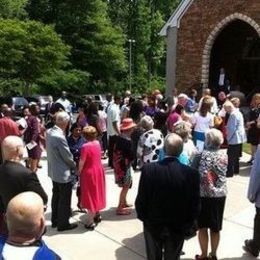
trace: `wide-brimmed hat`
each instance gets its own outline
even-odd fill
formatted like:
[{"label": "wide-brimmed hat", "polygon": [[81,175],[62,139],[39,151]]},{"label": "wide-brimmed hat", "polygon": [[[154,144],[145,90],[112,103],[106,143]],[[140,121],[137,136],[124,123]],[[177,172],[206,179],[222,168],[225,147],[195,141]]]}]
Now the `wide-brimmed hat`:
[{"label": "wide-brimmed hat", "polygon": [[122,124],[121,122],[120,129],[121,131],[125,131],[130,129],[136,126],[136,125],[131,118],[125,118],[124,120],[123,118]]}]

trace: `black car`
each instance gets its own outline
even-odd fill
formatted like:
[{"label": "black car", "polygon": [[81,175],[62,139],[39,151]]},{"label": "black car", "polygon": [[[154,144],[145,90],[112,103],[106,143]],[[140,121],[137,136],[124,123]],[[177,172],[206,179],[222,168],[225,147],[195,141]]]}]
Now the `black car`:
[{"label": "black car", "polygon": [[23,97],[0,97],[0,104],[6,104],[14,111],[14,115],[17,116],[22,116],[22,111],[24,107],[29,106],[29,104],[27,100]]},{"label": "black car", "polygon": [[40,113],[43,114],[45,113],[46,105],[49,101],[48,96],[34,95],[35,96],[25,97],[29,103],[36,103],[40,108]]}]

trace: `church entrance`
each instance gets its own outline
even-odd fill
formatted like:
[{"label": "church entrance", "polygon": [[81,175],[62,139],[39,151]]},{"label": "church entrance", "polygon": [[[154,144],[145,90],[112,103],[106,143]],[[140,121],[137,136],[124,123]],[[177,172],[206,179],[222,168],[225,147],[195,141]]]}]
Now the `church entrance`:
[{"label": "church entrance", "polygon": [[224,68],[226,73],[226,78],[231,82],[231,86],[240,85],[241,91],[248,95],[260,86],[260,40],[257,33],[253,27],[247,23],[241,20],[235,20],[228,24],[220,33],[217,37],[213,45],[211,52],[210,65],[209,86],[216,90],[218,83],[220,68]]}]

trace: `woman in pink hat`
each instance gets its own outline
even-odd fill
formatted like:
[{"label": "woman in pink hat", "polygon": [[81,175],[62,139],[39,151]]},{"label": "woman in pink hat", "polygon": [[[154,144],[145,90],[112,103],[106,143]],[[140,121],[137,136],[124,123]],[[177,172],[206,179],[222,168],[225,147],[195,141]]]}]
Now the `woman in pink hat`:
[{"label": "woman in pink hat", "polygon": [[116,211],[117,215],[127,215],[131,213],[129,207],[132,205],[127,204],[126,199],[127,193],[132,184],[131,169],[131,163],[134,158],[131,139],[130,137],[136,125],[131,118],[125,118],[122,122],[120,128],[121,134],[117,138],[116,143],[114,149],[113,159],[113,163],[115,175],[115,181],[118,186],[122,188],[119,199],[118,207]]}]

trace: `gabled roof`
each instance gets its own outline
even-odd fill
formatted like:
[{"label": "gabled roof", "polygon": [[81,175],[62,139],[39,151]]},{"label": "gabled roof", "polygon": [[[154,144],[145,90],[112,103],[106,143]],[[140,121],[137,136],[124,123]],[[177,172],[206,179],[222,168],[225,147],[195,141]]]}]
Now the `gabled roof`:
[{"label": "gabled roof", "polygon": [[172,15],[164,26],[161,30],[159,34],[162,36],[166,36],[167,34],[167,29],[170,27],[178,27],[179,29],[180,21],[181,19],[188,9],[193,2],[195,0],[182,0],[182,1]]}]

